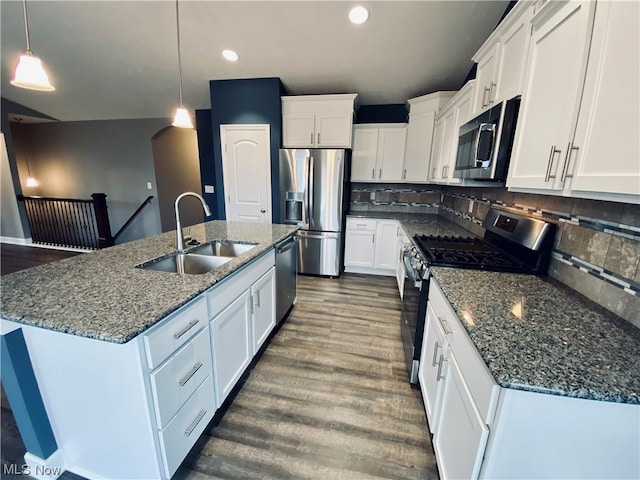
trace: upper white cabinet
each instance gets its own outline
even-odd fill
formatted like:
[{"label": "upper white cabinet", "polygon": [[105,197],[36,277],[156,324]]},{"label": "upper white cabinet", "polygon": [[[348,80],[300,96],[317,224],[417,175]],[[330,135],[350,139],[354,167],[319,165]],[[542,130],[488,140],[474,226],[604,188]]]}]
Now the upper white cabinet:
[{"label": "upper white cabinet", "polygon": [[406,124],[362,124],[354,126],[351,177],[351,181],[376,182],[398,182],[402,180],[403,174],[403,165],[406,137]]},{"label": "upper white cabinet", "polygon": [[528,2],[518,2],[474,56],[473,61],[477,63],[476,90],[474,95],[472,115],[476,116],[484,110],[500,102],[521,94],[526,62],[526,55],[530,39],[531,29],[532,4]]},{"label": "upper white cabinet", "polygon": [[453,177],[457,152],[459,127],[471,119],[471,106],[476,80],[471,80],[455,95],[436,118],[435,125],[431,159],[429,181],[444,184],[461,184],[461,179]]},{"label": "upper white cabinet", "polygon": [[403,175],[403,182],[424,183],[428,181],[435,121],[437,113],[454,96],[456,92],[443,91],[407,100],[410,108],[405,149]]},{"label": "upper white cabinet", "polygon": [[533,18],[533,34],[530,46],[528,71],[507,185],[510,190],[534,192],[640,203],[640,167],[637,134],[639,130],[639,61],[638,2],[604,2],[572,1],[567,3],[548,2]]},{"label": "upper white cabinet", "polygon": [[283,121],[283,148],[351,148],[353,117],[357,94],[286,96],[281,97]]}]

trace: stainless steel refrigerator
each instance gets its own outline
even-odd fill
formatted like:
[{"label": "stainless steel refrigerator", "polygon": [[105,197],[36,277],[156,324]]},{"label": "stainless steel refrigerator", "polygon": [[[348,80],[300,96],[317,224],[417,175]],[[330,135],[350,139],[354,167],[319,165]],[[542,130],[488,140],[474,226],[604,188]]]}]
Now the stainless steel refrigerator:
[{"label": "stainless steel refrigerator", "polygon": [[340,149],[281,149],[279,157],[280,181],[280,218],[284,223],[300,225],[299,238],[299,273],[328,276],[339,276],[342,268],[342,258],[344,247],[344,234],[345,218],[349,201],[350,150]]}]

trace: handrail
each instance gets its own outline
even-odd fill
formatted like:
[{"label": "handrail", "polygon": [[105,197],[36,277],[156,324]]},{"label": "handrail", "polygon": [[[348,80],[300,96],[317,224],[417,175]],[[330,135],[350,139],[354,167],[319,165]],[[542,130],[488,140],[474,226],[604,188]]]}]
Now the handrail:
[{"label": "handrail", "polygon": [[149,204],[154,197],[152,195],[148,196],[124,224],[113,237],[114,243],[122,233],[133,221],[139,214],[146,205]]}]

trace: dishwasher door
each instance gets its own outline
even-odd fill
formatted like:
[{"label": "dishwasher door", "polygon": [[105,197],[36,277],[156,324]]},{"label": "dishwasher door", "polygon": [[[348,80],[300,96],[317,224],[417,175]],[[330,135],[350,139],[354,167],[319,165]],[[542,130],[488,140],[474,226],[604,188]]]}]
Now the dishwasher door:
[{"label": "dishwasher door", "polygon": [[276,321],[279,323],[285,319],[290,309],[296,302],[297,297],[298,245],[298,236],[294,235],[276,245]]}]

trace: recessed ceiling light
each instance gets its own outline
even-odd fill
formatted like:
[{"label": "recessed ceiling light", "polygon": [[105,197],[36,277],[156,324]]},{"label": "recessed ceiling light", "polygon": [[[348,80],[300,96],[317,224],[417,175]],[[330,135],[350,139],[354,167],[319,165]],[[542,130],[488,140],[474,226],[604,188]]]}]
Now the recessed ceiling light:
[{"label": "recessed ceiling light", "polygon": [[239,57],[238,58],[238,54],[235,51],[231,50],[223,50],[222,54],[224,58],[230,61],[237,61]]},{"label": "recessed ceiling light", "polygon": [[356,6],[350,10],[349,15],[349,19],[352,23],[357,24],[361,24],[367,21],[369,16],[369,12],[365,7],[361,6]]}]

